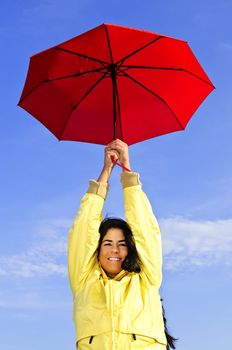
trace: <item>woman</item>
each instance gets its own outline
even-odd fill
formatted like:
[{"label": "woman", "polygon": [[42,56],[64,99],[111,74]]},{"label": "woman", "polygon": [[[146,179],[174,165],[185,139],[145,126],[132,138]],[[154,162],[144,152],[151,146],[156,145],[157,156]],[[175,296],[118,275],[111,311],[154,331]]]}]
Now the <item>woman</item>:
[{"label": "woman", "polygon": [[165,350],[167,346],[162,308],[159,292],[162,276],[161,266],[162,262],[161,239],[158,225],[149,202],[141,187],[137,173],[123,171],[121,178],[124,194],[126,221],[118,219],[109,219],[102,221],[102,210],[107,192],[109,179],[113,168],[112,157],[130,170],[128,146],[120,140],[115,140],[105,147],[105,156],[103,169],[97,181],[91,180],[89,188],[82,200],[76,219],[70,231],[68,246],[68,259],[69,275],[74,301],[74,311],[73,316],[76,327],[76,346],[78,350],[90,349],[101,350],[125,350],[130,349]]}]

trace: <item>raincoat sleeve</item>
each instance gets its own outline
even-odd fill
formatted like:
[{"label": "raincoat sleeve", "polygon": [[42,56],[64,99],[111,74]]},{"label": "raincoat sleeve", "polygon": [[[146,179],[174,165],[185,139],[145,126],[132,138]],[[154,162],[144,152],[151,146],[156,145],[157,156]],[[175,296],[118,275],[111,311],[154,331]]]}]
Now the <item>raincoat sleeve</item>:
[{"label": "raincoat sleeve", "polygon": [[68,241],[68,270],[70,283],[73,293],[76,292],[82,282],[86,278],[96,262],[96,255],[95,255],[98,244],[99,234],[98,230],[102,219],[102,211],[108,188],[108,184],[90,180],[89,188],[81,200],[79,209],[75,220],[69,232]]},{"label": "raincoat sleeve", "polygon": [[141,269],[148,279],[150,283],[154,285],[158,288],[160,287],[162,279],[162,252],[160,230],[156,219],[153,213],[151,205],[146,195],[143,191],[139,180],[139,176],[137,173],[129,172],[122,172],[121,179],[124,191],[124,200],[126,221],[127,221],[131,228],[134,236],[138,253],[142,264]]}]

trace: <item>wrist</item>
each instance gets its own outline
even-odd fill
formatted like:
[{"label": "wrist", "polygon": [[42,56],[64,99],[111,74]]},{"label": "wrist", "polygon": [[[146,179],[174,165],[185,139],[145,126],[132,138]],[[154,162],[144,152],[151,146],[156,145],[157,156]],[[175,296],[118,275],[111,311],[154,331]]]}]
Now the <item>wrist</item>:
[{"label": "wrist", "polygon": [[[126,168],[130,170],[131,170],[130,162],[128,161],[120,163]],[[128,171],[124,169],[123,169],[123,171]]]},{"label": "wrist", "polygon": [[100,182],[102,182],[107,183],[110,177],[112,170],[113,167],[112,166],[108,166],[104,165],[104,167],[103,167],[100,175],[97,181]]},{"label": "wrist", "polygon": [[109,174],[111,173],[114,165],[112,162],[112,164],[108,164],[103,166],[102,171],[103,172],[105,172]]}]

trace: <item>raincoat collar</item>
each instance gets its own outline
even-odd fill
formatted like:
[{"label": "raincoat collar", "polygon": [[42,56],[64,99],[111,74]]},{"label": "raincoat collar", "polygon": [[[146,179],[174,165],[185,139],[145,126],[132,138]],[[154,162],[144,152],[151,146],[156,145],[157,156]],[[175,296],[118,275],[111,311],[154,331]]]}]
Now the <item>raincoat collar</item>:
[{"label": "raincoat collar", "polygon": [[127,275],[129,272],[125,270],[120,271],[117,275],[113,278],[108,277],[106,273],[100,265],[99,263],[100,274],[99,275],[99,279],[103,278],[103,281],[111,279],[116,281],[120,281],[123,277]]}]

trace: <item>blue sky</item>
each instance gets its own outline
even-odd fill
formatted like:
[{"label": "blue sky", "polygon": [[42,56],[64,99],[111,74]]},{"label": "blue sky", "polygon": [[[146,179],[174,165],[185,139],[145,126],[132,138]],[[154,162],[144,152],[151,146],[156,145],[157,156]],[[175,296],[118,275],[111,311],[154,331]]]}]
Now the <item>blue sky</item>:
[{"label": "blue sky", "polygon": [[[0,4],[1,75],[0,116],[1,120],[0,211],[0,350],[51,349],[61,350],[74,349],[75,338],[72,320],[72,299],[66,272],[66,251],[67,233],[77,210],[80,198],[86,190],[89,178],[96,178],[101,168],[103,147],[84,143],[60,142],[32,117],[17,106],[26,75],[29,59],[31,55],[79,34],[104,22],[141,28],[187,40],[216,88],[197,111],[184,132],[178,132],[136,144],[130,148],[132,169],[140,172],[144,190],[149,196],[162,230],[164,253],[164,278],[161,290],[171,331],[179,339],[178,350],[217,350],[229,347],[232,315],[231,295],[232,291],[232,188],[231,135],[232,120],[231,85],[232,35],[231,22],[232,4],[230,0],[182,1],[150,1],[62,0],[6,2]],[[111,189],[105,207],[105,213],[123,216],[123,204],[119,181],[120,169],[115,169],[111,182]]]}]

